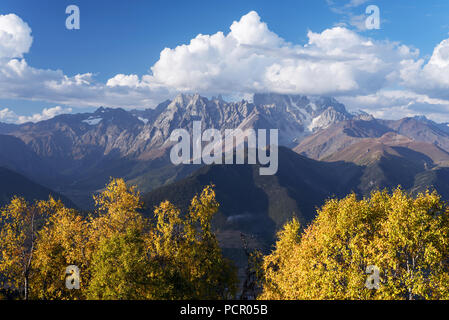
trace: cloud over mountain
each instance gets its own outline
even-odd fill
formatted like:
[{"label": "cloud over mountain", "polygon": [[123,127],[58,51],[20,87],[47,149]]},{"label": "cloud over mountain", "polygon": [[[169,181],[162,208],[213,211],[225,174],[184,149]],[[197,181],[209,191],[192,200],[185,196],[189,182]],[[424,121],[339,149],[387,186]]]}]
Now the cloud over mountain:
[{"label": "cloud over mountain", "polygon": [[56,116],[62,114],[71,113],[73,109],[69,108],[64,108],[60,106],[58,106],[51,108],[44,108],[41,113],[36,113],[30,116],[22,116],[18,115],[13,111],[7,108],[0,109],[0,122],[9,122],[14,123],[21,124],[29,122],[37,122],[54,118]]},{"label": "cloud over mountain", "polygon": [[401,77],[404,84],[417,92],[428,94],[436,98],[449,99],[449,39],[445,39],[438,44],[434,49],[433,53],[428,62],[426,63],[424,59],[414,60],[407,60],[402,62]]},{"label": "cloud over mountain", "polygon": [[267,25],[261,21],[258,14],[253,11],[233,23],[227,36],[221,32],[211,35],[199,35],[188,44],[179,46],[173,49],[163,49],[159,61],[151,68],[153,75],[148,78],[158,84],[179,90],[207,92],[213,94],[223,92],[253,92],[270,91],[282,93],[318,94],[335,95],[361,93],[373,93],[398,79],[398,68],[404,60],[416,59],[418,52],[404,45],[388,42],[373,41],[343,27],[327,29],[320,33],[308,32],[308,43],[304,45],[297,45],[286,42],[268,29]]},{"label": "cloud over mountain", "polygon": [[[34,68],[28,64],[24,56],[29,50],[33,40],[30,27],[19,17],[13,14],[0,16],[0,98],[40,100],[60,104],[76,106],[149,107],[180,92],[200,92],[206,95],[224,94],[241,97],[257,92],[272,92],[294,94],[338,96],[351,107],[365,108],[373,113],[382,111],[375,108],[376,102],[384,102],[383,107],[394,109],[393,113],[402,116],[416,111],[425,105],[440,106],[443,113],[449,106],[449,38],[436,45],[433,56],[427,61],[420,57],[418,50],[398,42],[374,40],[346,27],[337,26],[318,32],[308,31],[306,44],[296,44],[288,42],[271,30],[254,10],[232,23],[228,32],[219,32],[208,35],[200,34],[186,43],[173,48],[166,48],[161,51],[159,60],[152,65],[149,73],[139,77],[135,74],[117,74],[105,83],[97,81],[93,73],[78,74],[70,77],[61,70],[47,70]],[[385,98],[402,92],[404,96],[387,102]],[[360,1],[353,1],[354,5]]]}]

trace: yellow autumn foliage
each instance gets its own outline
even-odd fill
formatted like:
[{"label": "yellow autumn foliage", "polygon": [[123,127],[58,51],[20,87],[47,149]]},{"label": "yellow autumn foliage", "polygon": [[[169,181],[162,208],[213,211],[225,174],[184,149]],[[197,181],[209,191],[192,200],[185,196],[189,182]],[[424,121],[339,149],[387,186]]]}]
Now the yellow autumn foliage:
[{"label": "yellow autumn foliage", "polygon": [[[0,289],[12,289],[18,297],[29,299],[190,299],[221,299],[234,297],[237,285],[236,271],[231,262],[224,258],[211,226],[212,218],[219,208],[212,185],[207,187],[201,193],[193,198],[189,210],[183,213],[167,201],[155,208],[153,217],[143,217],[142,212],[142,203],[140,195],[135,187],[129,186],[121,179],[112,179],[103,191],[94,197],[96,211],[82,216],[75,210],[65,208],[62,203],[51,198],[47,201],[37,201],[31,204],[20,198],[13,198],[9,205],[0,210]],[[66,286],[66,267],[76,265],[80,272],[80,290],[69,290]]]},{"label": "yellow autumn foliage", "polygon": [[[371,197],[358,200],[354,193],[341,200],[331,199],[318,212],[318,216],[310,226],[301,232],[296,221],[287,224],[279,235],[279,239],[272,254],[265,257],[263,266],[264,278],[264,291],[260,299],[398,299],[449,299],[449,210],[436,192],[420,194],[415,198],[398,188],[391,195],[385,191],[372,192]],[[379,286],[377,290],[365,285],[369,276],[366,272],[368,266],[375,266],[380,270],[379,279]]]}]

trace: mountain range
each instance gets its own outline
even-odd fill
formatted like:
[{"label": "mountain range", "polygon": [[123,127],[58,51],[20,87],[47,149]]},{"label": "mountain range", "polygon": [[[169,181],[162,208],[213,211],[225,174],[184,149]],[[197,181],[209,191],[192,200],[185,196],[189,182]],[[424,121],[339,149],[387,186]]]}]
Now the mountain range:
[{"label": "mountain range", "polygon": [[[227,103],[221,98],[208,99],[199,95],[180,95],[171,101],[166,101],[158,105],[155,109],[126,111],[121,109],[100,108],[92,113],[60,115],[49,120],[18,125],[0,124],[0,135],[16,138],[13,146],[1,146],[3,151],[10,150],[9,155],[10,159],[0,161],[1,165],[26,175],[66,195],[83,207],[91,206],[90,194],[102,188],[110,177],[123,177],[136,184],[145,192],[188,175],[194,168],[174,167],[169,160],[169,151],[172,144],[169,139],[171,133],[174,129],[183,128],[191,132],[193,121],[201,120],[204,128],[213,128],[222,130],[239,128],[243,130],[249,128],[259,129],[280,128],[279,143],[291,148],[308,135],[335,122],[352,118],[343,105],[331,98],[277,95],[278,94],[256,94],[252,103],[245,101]],[[27,164],[17,165],[23,160]]]},{"label": "mountain range", "polygon": [[[36,123],[14,124],[0,124],[0,167],[8,173],[0,181],[0,200],[22,192],[17,189],[8,190],[8,186],[24,183],[23,178],[40,186],[45,193],[53,192],[83,209],[92,208],[92,194],[100,191],[111,177],[122,177],[128,182],[138,186],[146,203],[146,212],[151,216],[152,208],[164,200],[169,200],[186,209],[190,198],[207,184],[214,183],[221,206],[214,223],[225,248],[235,248],[239,232],[254,236],[260,245],[268,246],[272,244],[276,230],[287,220],[296,215],[304,226],[314,218],[317,209],[328,197],[341,197],[352,191],[364,197],[373,190],[381,188],[394,188],[399,185],[414,194],[433,187],[449,201],[449,127],[421,117],[406,118],[399,120],[382,120],[362,112],[352,114],[334,98],[266,93],[254,95],[252,101],[226,102],[221,97],[208,99],[199,95],[181,95],[160,104],[154,109],[132,110],[101,108],[92,113],[66,114]],[[227,129],[279,129],[279,171],[273,176],[259,176],[258,165],[172,165],[169,155],[172,143],[169,138],[173,130],[182,128],[192,133],[193,121],[202,121],[202,128],[214,128],[223,133]],[[39,192],[28,197],[44,197]]]}]

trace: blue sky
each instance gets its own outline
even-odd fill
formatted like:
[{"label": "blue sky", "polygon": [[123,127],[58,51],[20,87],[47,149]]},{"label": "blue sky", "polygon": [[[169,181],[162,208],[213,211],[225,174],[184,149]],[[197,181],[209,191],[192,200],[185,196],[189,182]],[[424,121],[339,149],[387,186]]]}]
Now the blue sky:
[{"label": "blue sky", "polygon": [[[13,13],[31,28],[32,45],[16,54],[3,54],[3,61],[1,52],[8,44],[0,44],[0,66],[12,60],[25,62],[26,66],[16,79],[0,79],[0,84],[7,83],[0,92],[0,121],[18,122],[18,115],[24,119],[47,110],[47,116],[60,112],[76,112],[92,110],[101,105],[132,107],[152,107],[155,103],[180,92],[198,92],[207,95],[223,92],[226,96],[238,98],[249,96],[252,92],[268,90],[290,93],[334,95],[353,109],[360,107],[378,116],[400,117],[416,113],[439,119],[449,111],[447,90],[448,83],[432,66],[441,66],[441,61],[426,68],[435,48],[449,37],[449,2],[445,0],[392,0],[380,1],[348,0],[285,0],[279,1],[257,0],[200,1],[96,0],[1,0],[0,5],[0,17]],[[207,54],[186,56],[178,46],[187,45],[200,34],[213,35],[220,31],[226,36],[230,31],[230,26],[252,11],[256,12],[260,23],[252,15],[238,33],[251,32],[251,26],[267,26],[260,39],[268,39],[262,50],[278,50],[276,55],[268,54],[263,61],[250,61],[263,70],[248,82],[232,82],[232,75],[239,79],[246,76],[231,67],[245,65],[243,55],[264,55],[261,51],[236,52],[240,60],[230,60],[225,67],[219,57],[209,57],[215,52],[215,48]],[[342,85],[321,85],[323,81],[310,70],[304,71],[303,65],[310,61],[306,57],[294,62],[296,70],[292,68],[290,59],[284,56],[285,51],[312,57],[312,63],[322,58],[324,65],[316,65],[325,71],[329,57],[335,58],[332,48],[324,43],[334,36],[338,40],[336,46],[348,39],[361,42],[375,41],[376,51],[360,53],[378,56],[383,62],[379,70],[383,77],[363,74],[363,64],[356,63],[349,69],[337,66],[333,70],[341,76],[334,80]],[[365,30],[359,26],[366,19],[365,8],[372,3],[380,8],[381,30]],[[67,30],[65,26],[65,8],[72,3],[80,7],[81,14],[81,30]],[[357,53],[355,46],[339,48],[347,55],[338,59],[354,59]],[[413,50],[418,49],[420,53],[396,55],[402,44]],[[315,79],[318,89],[306,85],[300,76]],[[131,76],[135,78],[120,78],[116,85],[105,85],[117,75]],[[196,65],[195,58],[206,59],[207,69]],[[36,85],[51,80],[58,84],[57,88]],[[281,54],[280,70],[274,70],[275,58]],[[165,47],[172,50],[165,60],[160,57]],[[166,65],[178,61],[183,71]],[[293,72],[299,79],[286,84]],[[15,32],[12,22],[5,25],[11,29],[2,32]],[[411,59],[414,63],[404,70],[402,66]],[[416,77],[426,79],[426,84],[417,83]],[[319,36],[315,43],[310,43],[314,33]],[[385,43],[397,45],[393,50]],[[271,72],[272,76],[268,79],[262,78]],[[194,78],[189,75],[202,73]],[[232,52],[226,49],[221,54]],[[394,72],[398,78],[392,80]]]}]

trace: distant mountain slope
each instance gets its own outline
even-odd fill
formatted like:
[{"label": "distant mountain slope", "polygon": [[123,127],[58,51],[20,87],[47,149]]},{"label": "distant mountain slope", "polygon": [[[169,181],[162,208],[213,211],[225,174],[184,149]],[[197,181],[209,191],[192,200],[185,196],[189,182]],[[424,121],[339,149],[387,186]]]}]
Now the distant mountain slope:
[{"label": "distant mountain slope", "polygon": [[421,117],[407,118],[399,120],[381,120],[372,118],[363,120],[355,119],[342,121],[334,124],[309,136],[298,144],[294,149],[295,152],[317,160],[326,158],[339,151],[366,138],[379,138],[388,132],[394,132],[417,142],[432,144],[449,153],[449,132],[447,125],[439,124]]},{"label": "distant mountain slope", "polygon": [[356,185],[361,173],[360,168],[351,164],[318,162],[298,155],[286,148],[280,147],[279,152],[279,172],[273,176],[260,176],[258,165],[220,165],[206,166],[198,170],[188,177],[172,184],[162,187],[144,195],[144,199],[147,209],[150,215],[153,208],[166,199],[187,210],[191,198],[202,190],[205,185],[212,184],[216,185],[217,198],[220,203],[220,213],[213,224],[221,231],[234,230],[257,235],[269,243],[273,240],[276,230],[292,217],[297,216],[304,225],[310,222],[315,216],[315,207],[321,205],[325,199],[334,195],[342,196],[351,191],[351,187]]},{"label": "distant mountain slope", "polygon": [[[449,163],[449,153],[432,144],[423,142],[417,142],[404,136],[390,132],[379,138],[365,138],[327,157],[323,158],[324,161],[341,161],[353,163],[363,167],[363,174],[358,188],[362,194],[367,194],[372,190],[378,188],[395,188],[398,184],[409,190],[415,190],[415,180],[417,175],[433,169],[440,166],[444,166]],[[434,184],[429,184],[421,185],[421,189],[432,187]],[[439,191],[446,192],[446,190],[440,190]]]},{"label": "distant mountain slope", "polygon": [[222,206],[214,225],[221,231],[237,230],[241,232],[257,235],[269,243],[279,227],[293,216],[297,216],[303,225],[307,224],[315,217],[316,207],[320,207],[329,196],[342,197],[353,191],[360,196],[368,196],[373,190],[386,188],[390,190],[400,185],[405,189],[414,193],[434,188],[449,200],[449,168],[445,167],[449,160],[449,153],[433,144],[415,141],[393,132],[388,132],[378,138],[364,138],[329,156],[320,161],[316,161],[297,154],[289,149],[281,147],[279,151],[279,172],[273,176],[259,176],[258,166],[244,165],[234,165],[206,166],[196,171],[189,177],[147,193],[144,197],[148,212],[165,200],[169,200],[184,209],[188,208],[189,200],[206,185],[212,183],[216,185],[217,197]]},{"label": "distant mountain slope", "polygon": [[328,163],[315,161],[298,155],[289,149],[281,147],[279,151],[279,170],[275,176],[259,176],[259,165],[215,165],[202,167],[189,176],[183,179],[159,188],[143,195],[147,214],[151,216],[155,206],[166,200],[170,201],[185,211],[194,195],[200,193],[204,186],[213,183],[216,187],[217,200],[220,204],[220,209],[213,222],[213,226],[216,230],[218,239],[225,255],[235,261],[239,269],[240,276],[244,277],[243,271],[247,263],[247,258],[242,248],[241,233],[249,242],[249,246],[268,252],[274,242],[276,231],[288,220],[296,215],[305,227],[315,216],[315,208],[323,204],[326,199],[335,195],[341,197],[351,191],[351,186],[357,185],[361,174],[360,168],[355,165],[342,163]]},{"label": "distant mountain slope", "polygon": [[17,129],[19,126],[15,124],[3,123],[0,122],[0,134],[8,134],[10,132],[17,130]]},{"label": "distant mountain slope", "polygon": [[413,187],[409,190],[414,194],[421,192],[423,192],[431,186],[433,189],[437,190],[440,195],[447,201],[449,201],[449,167],[437,167],[430,170],[424,171],[418,174],[414,178],[414,182]]},{"label": "distant mountain slope", "polygon": [[430,167],[442,164],[449,163],[449,152],[448,152],[433,144],[424,142],[416,141],[402,135],[393,132],[389,132],[378,138],[365,138],[327,157],[323,158],[324,161],[339,161],[352,162],[361,165],[367,165],[377,160],[384,154],[388,154],[402,157],[408,161],[413,162],[422,167],[425,165]]},{"label": "distant mountain slope", "polygon": [[38,200],[47,200],[50,195],[57,200],[60,199],[67,207],[76,208],[74,203],[65,197],[55,192],[32,181],[22,175],[8,169],[0,167],[0,208],[7,204],[11,200],[13,196],[20,196],[29,201]]},{"label": "distant mountain slope", "polygon": [[394,121],[383,120],[381,122],[399,134],[406,136],[415,141],[425,142],[433,144],[449,152],[449,131],[447,125],[442,124],[438,124],[423,117],[414,117],[412,118],[405,118],[400,120]]},{"label": "distant mountain slope", "polygon": [[20,139],[9,135],[0,135],[0,166],[4,167],[25,175],[37,181],[39,181],[43,184],[50,184],[58,180],[58,177],[55,171],[28,146]]},{"label": "distant mountain slope", "polygon": [[375,119],[364,120],[358,119],[343,121],[333,125],[310,136],[305,139],[294,148],[294,151],[298,153],[313,159],[322,159],[355,143],[365,138],[375,138],[380,137],[387,132],[392,132],[392,129]]}]

